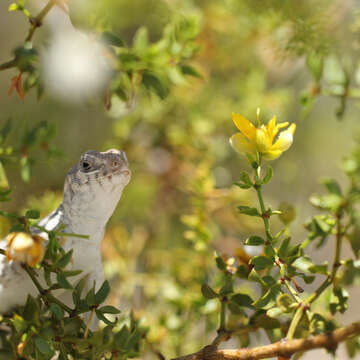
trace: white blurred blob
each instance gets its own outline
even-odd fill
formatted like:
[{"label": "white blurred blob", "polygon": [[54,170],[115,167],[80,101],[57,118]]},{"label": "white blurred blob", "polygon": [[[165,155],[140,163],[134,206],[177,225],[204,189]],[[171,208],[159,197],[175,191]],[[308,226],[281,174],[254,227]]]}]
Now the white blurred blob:
[{"label": "white blurred blob", "polygon": [[263,246],[254,246],[244,245],[244,250],[248,255],[253,256],[258,256],[262,254],[263,250]]},{"label": "white blurred blob", "polygon": [[103,91],[110,76],[110,69],[102,55],[102,45],[95,39],[82,32],[73,29],[65,30],[63,28],[61,32],[54,32],[53,37],[50,41],[50,46],[43,50],[42,57],[43,80],[46,88],[53,96],[66,102],[76,103],[81,102],[99,94]]},{"label": "white blurred blob", "polygon": [[170,153],[166,150],[162,148],[159,147],[149,151],[148,155],[146,159],[146,163],[150,171],[157,174],[163,174],[169,171],[170,167],[171,167],[172,161]]}]

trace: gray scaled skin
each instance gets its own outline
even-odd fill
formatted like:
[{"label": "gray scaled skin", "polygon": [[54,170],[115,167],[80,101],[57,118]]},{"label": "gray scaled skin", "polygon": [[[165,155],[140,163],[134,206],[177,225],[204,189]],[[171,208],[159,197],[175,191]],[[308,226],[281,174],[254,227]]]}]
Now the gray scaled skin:
[{"label": "gray scaled skin", "polygon": [[[49,231],[54,230],[61,224],[66,225],[64,232],[86,235],[90,238],[67,237],[63,247],[65,251],[74,250],[72,263],[67,268],[83,271],[79,276],[70,278],[74,283],[87,274],[87,291],[96,283],[96,289],[104,282],[100,246],[105,230],[105,226],[115,209],[125,187],[130,182],[131,174],[125,152],[112,149],[105,152],[100,152],[92,150],[84,153],[77,164],[69,171],[66,177],[62,203],[56,210],[38,223]],[[8,262],[4,256],[0,256],[0,313],[6,313],[16,306],[25,304],[28,295],[37,296],[38,291],[30,278],[22,268],[20,263],[13,261]],[[61,293],[53,293],[69,306],[73,306],[71,299],[62,297]],[[3,239],[0,243],[0,248],[6,249],[6,243]],[[39,234],[46,238],[46,233]]]}]

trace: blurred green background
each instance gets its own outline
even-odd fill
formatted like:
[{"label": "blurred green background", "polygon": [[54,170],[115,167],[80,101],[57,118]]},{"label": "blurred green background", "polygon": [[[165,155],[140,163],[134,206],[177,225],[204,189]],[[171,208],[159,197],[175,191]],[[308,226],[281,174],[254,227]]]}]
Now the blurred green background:
[{"label": "blurred green background", "polygon": [[[93,0],[86,11],[73,11],[73,20],[76,25],[90,30],[109,28],[131,45],[136,32],[142,25],[147,27],[151,41],[157,41],[166,25],[175,17],[191,17],[196,20],[198,52],[191,61],[203,78],[171,76],[170,95],[164,100],[140,90],[131,108],[115,97],[108,112],[100,101],[68,102],[46,91],[38,103],[35,92],[30,91],[23,101],[15,94],[7,95],[15,69],[0,72],[0,127],[10,117],[14,125],[10,142],[16,144],[26,129],[42,121],[55,125],[58,130],[53,142],[60,153],[49,159],[44,151],[38,150],[30,181],[25,182],[20,178],[18,162],[8,162],[6,168],[9,182],[13,188],[12,202],[0,204],[6,210],[37,208],[45,215],[60,203],[65,174],[84,151],[91,149],[103,150],[118,148],[126,151],[134,175],[109,224],[103,246],[106,273],[113,285],[112,302],[125,312],[131,309],[151,328],[147,339],[167,356],[184,354],[198,349],[213,337],[216,326],[217,302],[203,300],[199,285],[214,273],[213,251],[232,256],[248,234],[262,231],[260,222],[236,214],[236,204],[251,204],[254,194],[232,186],[247,162],[230,148],[228,139],[236,130],[231,119],[231,112],[241,113],[251,120],[255,120],[257,107],[261,107],[261,119],[266,122],[276,113],[280,122],[295,122],[297,126],[293,145],[280,159],[273,162],[275,175],[270,185],[265,188],[266,201],[276,208],[282,200],[297,206],[297,219],[291,226],[295,238],[299,243],[307,236],[302,225],[314,212],[308,201],[310,194],[320,191],[319,178],[332,175],[342,184],[345,179],[338,167],[342,159],[354,147],[359,113],[357,103],[349,99],[340,120],[336,115],[342,97],[316,94],[316,77],[311,72],[310,57],[315,54],[325,59],[323,83],[332,95],[341,93],[342,79],[350,73],[352,87],[357,85],[360,19],[358,5],[353,1],[199,0]],[[22,42],[29,26],[21,13],[8,13],[9,1],[1,1],[0,9],[0,63],[10,60],[12,50]],[[42,49],[50,45],[56,31],[66,28],[66,14],[55,8],[56,16],[48,16],[43,27],[35,34],[35,43]],[[353,289],[345,322],[351,321],[351,314],[357,311],[356,299],[360,292]],[[331,241],[326,248],[314,255],[318,262],[331,259],[333,246]],[[0,225],[0,234],[5,235],[9,227],[4,220]],[[310,359],[317,355],[313,352],[303,358]],[[150,359],[156,357],[149,351],[145,356]],[[36,2],[29,2],[29,7],[36,9]],[[328,358],[324,351],[319,351],[320,356]]]}]

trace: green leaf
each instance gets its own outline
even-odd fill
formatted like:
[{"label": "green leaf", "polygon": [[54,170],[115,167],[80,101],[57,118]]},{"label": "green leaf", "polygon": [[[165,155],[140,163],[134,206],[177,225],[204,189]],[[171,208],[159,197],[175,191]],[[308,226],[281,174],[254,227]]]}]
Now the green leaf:
[{"label": "green leaf", "polygon": [[100,304],[103,303],[108,296],[110,292],[110,286],[108,281],[106,279],[102,285],[95,295],[96,304]]},{"label": "green leaf", "polygon": [[321,181],[322,185],[323,183],[327,189],[329,193],[335,194],[341,196],[342,194],[340,186],[334,179],[330,178],[323,178]]},{"label": "green leaf", "polygon": [[163,83],[160,79],[159,77],[154,74],[147,71],[146,70],[143,74],[142,81],[145,87],[149,90],[150,90],[154,91],[157,96],[159,96],[159,98],[164,99],[168,96],[169,92],[169,90]]},{"label": "green leaf", "polygon": [[266,291],[266,293],[261,297],[253,303],[253,306],[266,310],[270,309],[271,308],[276,304],[276,300],[277,296],[281,293],[281,287],[278,283]]},{"label": "green leaf", "polygon": [[254,246],[263,245],[265,242],[266,241],[262,238],[258,236],[252,236],[246,239],[244,244],[250,246]]},{"label": "green leaf", "polygon": [[262,181],[262,184],[267,184],[271,179],[273,175],[273,170],[271,166],[268,166],[267,169],[266,173]]},{"label": "green leaf", "polygon": [[104,314],[119,314],[120,312],[121,311],[116,308],[112,306],[104,306],[98,309],[98,311],[102,312]]},{"label": "green leaf", "polygon": [[149,43],[148,36],[148,32],[147,28],[142,26],[136,32],[134,38],[134,43],[133,45],[136,51],[144,52],[148,47]]},{"label": "green leaf", "polygon": [[106,43],[112,46],[119,47],[125,47],[125,42],[120,38],[118,36],[111,32],[110,32],[107,31],[102,34],[101,39]]},{"label": "green leaf", "polygon": [[233,282],[232,277],[231,275],[227,275],[225,279],[225,283],[221,288],[219,292],[220,297],[221,296],[225,296],[231,294],[233,291]]},{"label": "green leaf", "polygon": [[267,316],[271,317],[272,318],[276,318],[283,314],[284,312],[282,308],[276,307],[274,307],[266,311]]},{"label": "green leaf", "polygon": [[235,294],[230,297],[230,301],[236,303],[237,305],[247,307],[252,308],[253,299],[248,295],[246,294],[236,293],[238,294]]},{"label": "green leaf", "polygon": [[66,253],[61,257],[57,263],[57,266],[61,268],[65,268],[68,265],[72,258],[73,253],[73,249],[72,249]]},{"label": "green leaf", "polygon": [[313,265],[308,268],[308,270],[312,273],[316,273],[326,275],[328,275],[328,263],[327,261],[322,264],[318,265]]},{"label": "green leaf", "polygon": [[254,323],[257,327],[265,329],[272,329],[279,328],[280,326],[280,322],[276,319],[270,317],[264,312],[261,313],[255,317]]},{"label": "green leaf", "polygon": [[203,77],[199,71],[195,68],[193,66],[187,65],[180,65],[180,71],[185,75],[187,75],[195,77],[202,79],[203,79]]},{"label": "green leaf", "polygon": [[27,301],[24,308],[23,315],[24,319],[30,322],[32,322],[36,320],[39,316],[40,310],[37,302],[35,298],[28,294]]},{"label": "green leaf", "polygon": [[291,265],[294,267],[298,269],[303,272],[310,272],[309,268],[310,269],[314,265],[311,259],[307,256],[302,256],[295,260],[295,262]]},{"label": "green leaf", "polygon": [[286,237],[288,238],[283,239],[278,249],[278,255],[280,259],[284,259],[286,257],[290,242],[291,238],[290,237]]},{"label": "green leaf", "polygon": [[227,305],[228,308],[232,314],[238,315],[242,315],[246,316],[246,314],[243,308],[242,308],[237,304],[234,302],[228,302]]},{"label": "green leaf", "polygon": [[265,256],[260,255],[254,257],[250,260],[250,264],[254,265],[255,270],[259,271],[273,266],[273,260]]},{"label": "green leaf", "polygon": [[95,297],[95,283],[94,286],[90,289],[86,295],[85,300],[87,305],[90,307],[98,304]]},{"label": "green leaf", "polygon": [[35,339],[35,343],[36,347],[42,354],[47,355],[52,355],[53,353],[53,351],[49,343],[44,339],[40,337],[36,337]]},{"label": "green leaf", "polygon": [[250,216],[254,216],[261,217],[261,215],[257,209],[252,207],[244,206],[238,206],[238,209],[241,214],[245,214]]},{"label": "green leaf", "polygon": [[19,9],[19,6],[15,3],[11,3],[8,8],[9,13],[10,12],[15,11]]},{"label": "green leaf", "polygon": [[348,306],[347,302],[349,297],[349,295],[346,289],[338,287],[333,290],[330,300],[330,305],[329,305],[331,313],[334,315],[337,312],[343,313],[347,310]]},{"label": "green leaf", "polygon": [[69,282],[66,278],[62,273],[58,273],[57,276],[57,281],[62,288],[67,289],[73,289],[72,285]]},{"label": "green leaf", "polygon": [[26,328],[27,327],[27,323],[24,318],[19,315],[15,313],[12,318],[10,320],[13,325],[18,333],[22,333]]},{"label": "green leaf", "polygon": [[132,333],[128,339],[128,340],[125,346],[125,350],[129,351],[130,350],[134,349],[138,344],[140,340],[141,336],[140,332],[136,329],[135,329],[133,333]]},{"label": "green leaf", "polygon": [[227,265],[223,258],[221,256],[217,256],[215,259],[217,267],[218,267],[218,269],[223,271],[227,269]]},{"label": "green leaf", "polygon": [[202,283],[201,290],[202,294],[206,299],[210,299],[217,298],[218,296],[218,295],[208,284],[204,283],[203,285]]},{"label": "green leaf", "polygon": [[337,210],[341,205],[343,201],[341,197],[339,195],[332,193],[321,196],[317,195],[314,195],[310,197],[310,201],[312,205],[323,210],[328,210],[337,211]]},{"label": "green leaf", "polygon": [[38,210],[27,210],[25,214],[25,217],[29,219],[39,219],[40,217],[40,211]]},{"label": "green leaf", "polygon": [[50,310],[56,319],[60,321],[61,320],[62,320],[64,316],[64,312],[62,308],[58,305],[55,303],[51,303],[50,306]]},{"label": "green leaf", "polygon": [[104,313],[103,313],[98,309],[95,310],[96,316],[97,316],[99,320],[103,321],[104,323],[108,325],[113,326],[117,323],[117,319],[116,317],[114,321],[112,321],[110,320],[105,317]]},{"label": "green leaf", "polygon": [[122,349],[124,346],[126,342],[129,337],[129,331],[127,326],[125,325],[124,325],[119,332],[116,333],[114,337],[115,343],[117,348]]}]

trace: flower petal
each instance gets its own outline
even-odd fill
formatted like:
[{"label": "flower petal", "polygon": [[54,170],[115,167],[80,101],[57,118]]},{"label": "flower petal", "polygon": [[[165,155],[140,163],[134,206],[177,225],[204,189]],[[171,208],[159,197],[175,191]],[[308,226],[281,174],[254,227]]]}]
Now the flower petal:
[{"label": "flower petal", "polygon": [[235,125],[245,137],[246,137],[250,140],[254,139],[256,130],[255,126],[248,120],[243,116],[239,114],[232,113],[232,118]]},{"label": "flower petal", "polygon": [[275,143],[271,148],[270,151],[279,150],[282,152],[288,150],[291,145],[293,141],[293,135],[295,131],[297,125],[293,124],[292,124],[288,129],[280,133],[279,137]]},{"label": "flower petal", "polygon": [[273,160],[279,157],[283,152],[284,151],[278,150],[271,150],[265,153],[263,153],[263,158],[266,160]]},{"label": "flower petal", "polygon": [[266,126],[270,139],[271,137],[271,141],[272,143],[274,136],[277,134],[274,134],[274,131],[276,127],[276,116],[275,114],[271,120],[270,120]]},{"label": "flower petal", "polygon": [[256,149],[260,152],[265,153],[271,148],[272,144],[272,140],[269,135],[266,127],[262,125],[261,128],[257,128],[256,131],[255,139]]},{"label": "flower petal", "polygon": [[253,144],[252,144],[246,139],[244,135],[240,133],[235,133],[230,139],[230,144],[233,148],[233,149],[239,153],[243,154],[244,153],[251,153],[255,152],[255,148]]}]

